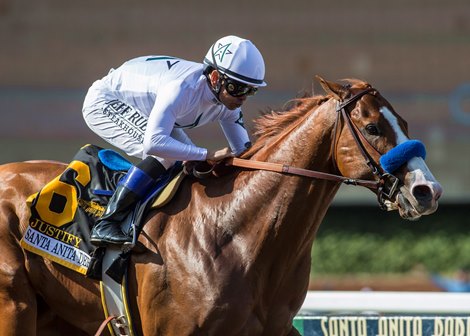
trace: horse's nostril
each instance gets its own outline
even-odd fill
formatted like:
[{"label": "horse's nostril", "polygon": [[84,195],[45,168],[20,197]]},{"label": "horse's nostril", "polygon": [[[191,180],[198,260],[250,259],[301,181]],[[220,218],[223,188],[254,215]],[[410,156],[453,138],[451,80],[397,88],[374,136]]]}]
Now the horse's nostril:
[{"label": "horse's nostril", "polygon": [[428,187],[430,186],[422,185],[418,185],[420,186],[415,186],[413,189],[413,196],[418,200],[422,202],[428,202],[432,200],[432,190]]}]

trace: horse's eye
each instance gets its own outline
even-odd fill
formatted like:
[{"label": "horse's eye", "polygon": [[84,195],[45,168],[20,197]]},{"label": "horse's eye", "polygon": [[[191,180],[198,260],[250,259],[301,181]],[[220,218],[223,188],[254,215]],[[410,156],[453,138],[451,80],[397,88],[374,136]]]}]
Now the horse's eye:
[{"label": "horse's eye", "polygon": [[365,128],[368,134],[373,135],[375,136],[380,134],[380,132],[377,126],[378,125],[372,124],[368,124]]}]

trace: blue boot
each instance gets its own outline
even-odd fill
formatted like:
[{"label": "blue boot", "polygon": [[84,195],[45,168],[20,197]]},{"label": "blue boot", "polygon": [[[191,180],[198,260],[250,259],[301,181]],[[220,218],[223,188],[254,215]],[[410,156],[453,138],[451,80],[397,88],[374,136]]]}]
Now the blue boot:
[{"label": "blue boot", "polygon": [[147,195],[155,185],[157,178],[165,172],[165,168],[153,157],[148,157],[136,166],[131,167],[125,177],[120,181],[116,190],[110,200],[104,213],[92,229],[90,242],[94,245],[99,246],[104,246],[108,244],[122,244],[132,242],[132,237],[121,231],[121,222],[125,219],[129,212],[130,208]]}]

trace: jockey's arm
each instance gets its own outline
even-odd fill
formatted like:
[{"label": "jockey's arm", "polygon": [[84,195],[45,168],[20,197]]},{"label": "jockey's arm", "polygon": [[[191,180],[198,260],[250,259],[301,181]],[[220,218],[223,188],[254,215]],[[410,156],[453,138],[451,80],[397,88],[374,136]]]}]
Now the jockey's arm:
[{"label": "jockey's arm", "polygon": [[[206,159],[207,153],[207,149],[196,146],[190,141],[184,141],[189,139],[185,133],[182,134],[174,128],[178,111],[182,108],[177,98],[179,93],[174,90],[164,90],[157,98],[154,106],[150,114],[143,142],[144,150],[144,154],[165,158],[183,161],[193,160],[202,161]],[[171,136],[173,131],[176,131],[177,138]],[[162,100],[160,97],[166,97]]]},{"label": "jockey's arm", "polygon": [[243,123],[242,113],[240,110],[236,113],[232,113],[228,118],[220,120],[220,124],[224,134],[228,141],[233,155],[238,156],[251,147],[250,139],[247,131]]}]

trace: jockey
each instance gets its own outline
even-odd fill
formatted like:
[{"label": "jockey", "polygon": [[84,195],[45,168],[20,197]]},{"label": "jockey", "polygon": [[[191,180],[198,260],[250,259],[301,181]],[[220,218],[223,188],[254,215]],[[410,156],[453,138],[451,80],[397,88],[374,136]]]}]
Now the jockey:
[{"label": "jockey", "polygon": [[[92,230],[91,241],[94,245],[119,244],[130,242],[133,238],[122,232],[119,224],[125,217],[129,209],[139,200],[145,197],[155,184],[157,179],[177,161],[197,160],[217,162],[225,158],[239,155],[251,145],[248,134],[243,124],[241,108],[247,97],[255,94],[258,88],[267,85],[264,81],[265,67],[262,55],[251,41],[235,36],[226,36],[216,41],[207,52],[202,64],[168,56],[151,56],[139,57],[128,61],[116,69],[112,69],[105,77],[93,83],[86,96],[83,108],[83,116],[89,128],[106,141],[128,154],[143,159],[137,165],[133,166],[119,183],[103,215]],[[213,121],[218,121],[231,148],[212,150],[196,146],[185,133],[184,129],[199,127]]]}]

